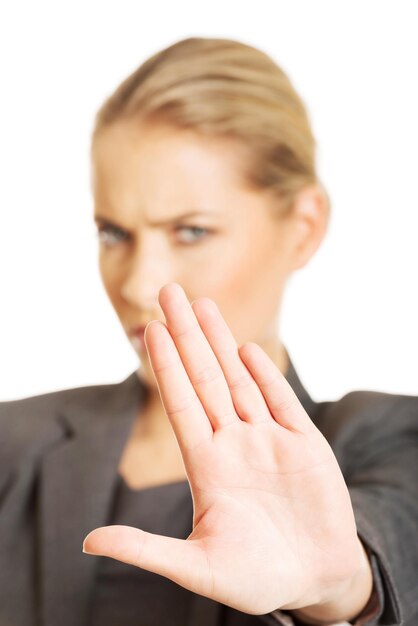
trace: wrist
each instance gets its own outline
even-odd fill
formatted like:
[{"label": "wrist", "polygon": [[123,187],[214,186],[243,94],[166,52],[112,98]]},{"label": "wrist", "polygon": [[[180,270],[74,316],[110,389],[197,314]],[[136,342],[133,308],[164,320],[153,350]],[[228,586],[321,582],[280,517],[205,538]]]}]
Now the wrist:
[{"label": "wrist", "polygon": [[314,625],[331,624],[340,621],[350,621],[360,614],[369,601],[373,588],[373,575],[369,559],[364,547],[359,538],[363,556],[361,565],[356,573],[347,581],[336,586],[327,596],[324,600],[314,605],[299,608],[291,610],[290,613],[303,622]]}]

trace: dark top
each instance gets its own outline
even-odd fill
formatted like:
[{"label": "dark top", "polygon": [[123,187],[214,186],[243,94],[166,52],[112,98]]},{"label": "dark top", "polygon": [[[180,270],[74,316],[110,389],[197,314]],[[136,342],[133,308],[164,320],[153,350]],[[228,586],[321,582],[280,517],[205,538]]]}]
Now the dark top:
[{"label": "dark top", "polygon": [[[143,615],[135,614],[135,626],[149,626],[152,622],[171,626],[187,615],[181,626],[288,626],[290,615],[280,609],[265,615],[250,615],[189,591],[189,608],[182,591],[167,579],[107,558],[82,553],[83,540],[93,529],[110,524],[113,520],[175,538],[187,538],[192,520],[191,509],[184,516],[181,504],[181,485],[164,485],[132,494],[120,492],[118,473],[121,455],[146,396],[146,389],[135,371],[118,383],[73,388],[0,403],[0,626],[90,626],[89,609],[93,610],[95,623],[118,625],[129,622],[130,595],[133,587]],[[315,402],[306,391],[290,360],[286,377],[306,412],[331,445],[348,487],[359,534],[369,554],[381,609],[367,626],[418,626],[418,397],[367,390],[354,390],[335,400]],[[147,606],[146,600],[157,593],[158,606]],[[120,585],[111,583],[124,575],[131,583]],[[169,610],[173,605],[172,589],[176,589],[176,614]],[[184,506],[191,506],[185,483]]]},{"label": "dark top", "polygon": [[[89,622],[90,626],[160,626],[165,623],[174,626],[183,626],[187,622],[191,596],[190,592],[169,579],[144,569],[123,563],[108,557],[100,557]],[[192,532],[193,506],[189,483],[185,480],[139,489],[134,489],[128,486],[123,478],[118,474],[112,505],[109,524],[127,525],[140,528],[145,531],[166,536],[184,539]]]}]

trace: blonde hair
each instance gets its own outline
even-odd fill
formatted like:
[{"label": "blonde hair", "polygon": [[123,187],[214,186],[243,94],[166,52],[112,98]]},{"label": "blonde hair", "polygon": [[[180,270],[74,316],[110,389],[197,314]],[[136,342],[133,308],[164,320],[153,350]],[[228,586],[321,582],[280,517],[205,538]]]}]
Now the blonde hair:
[{"label": "blonde hair", "polygon": [[177,42],[151,56],[120,84],[111,96],[106,99],[96,114],[92,135],[92,143],[101,129],[120,119],[135,118],[143,121],[168,123],[178,128],[186,128],[212,136],[239,140],[246,147],[249,157],[243,172],[245,182],[252,188],[268,191],[281,200],[281,215],[291,210],[296,193],[308,185],[315,184],[321,186],[329,202],[329,198],[317,176],[315,162],[316,142],[312,132],[305,106],[286,74],[267,54],[254,47],[235,40],[219,38],[191,37]]}]

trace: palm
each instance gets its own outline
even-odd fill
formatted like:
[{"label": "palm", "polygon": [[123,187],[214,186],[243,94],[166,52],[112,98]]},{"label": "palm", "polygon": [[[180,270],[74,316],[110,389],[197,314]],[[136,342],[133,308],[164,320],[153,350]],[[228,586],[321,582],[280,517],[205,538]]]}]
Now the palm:
[{"label": "palm", "polygon": [[240,351],[220,314],[209,299],[200,299],[191,307],[178,285],[168,285],[160,293],[160,301],[169,326],[152,322],[147,328],[147,347],[164,406],[178,440],[191,489],[194,507],[193,530],[186,540],[158,536],[125,526],[112,526],[94,530],[85,541],[86,549],[92,553],[110,556],[165,576],[190,590],[248,613],[261,614],[282,607],[303,606],[316,601],[316,587],[346,576],[358,555],[358,540],[348,492],[331,448],[313,424],[285,379],[257,344],[248,344]]},{"label": "palm", "polygon": [[[201,571],[198,577],[192,567],[186,586],[193,589],[195,581],[205,581],[198,592],[248,613],[260,613],[268,611],[268,599],[275,598],[274,608],[284,605],[300,594],[301,587],[309,585],[309,562],[313,568],[321,560],[325,570],[331,566],[330,559],[325,564],[324,556],[331,540],[339,546],[341,557],[354,546],[351,524],[340,524],[349,505],[344,482],[335,467],[336,461],[327,444],[318,432],[316,438],[289,431],[283,434],[275,421],[253,425],[241,421],[217,432],[212,442],[203,444],[186,456],[189,477],[195,508],[193,530],[188,540],[197,540],[204,556],[200,561]],[[325,508],[328,533],[322,527],[320,517],[321,506],[326,507],[328,502],[332,509]],[[333,562],[339,555],[334,552],[331,556]],[[314,459],[312,445],[317,445]],[[347,547],[346,538],[352,539]],[[330,509],[335,519],[330,519]]]}]

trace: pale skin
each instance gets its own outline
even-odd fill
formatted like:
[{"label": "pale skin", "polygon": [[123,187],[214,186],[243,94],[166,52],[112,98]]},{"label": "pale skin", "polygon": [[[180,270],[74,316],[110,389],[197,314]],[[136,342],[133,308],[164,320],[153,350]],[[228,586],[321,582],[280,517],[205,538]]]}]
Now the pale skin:
[{"label": "pale skin", "polygon": [[[225,140],[213,140],[163,126],[135,128],[129,122],[117,123],[99,135],[93,154],[93,188],[96,216],[104,216],[128,236],[113,246],[104,246],[100,252],[100,268],[105,287],[125,330],[146,322],[146,353],[139,354],[143,366],[138,372],[150,389],[149,402],[135,424],[130,442],[175,442],[193,496],[193,531],[186,540],[160,536],[125,526],[108,526],[92,530],[83,543],[87,553],[111,557],[169,578],[189,590],[250,614],[262,614],[281,608],[292,611],[309,624],[353,619],[367,603],[373,586],[369,561],[357,534],[349,493],[332,449],[307,414],[286,379],[287,358],[277,330],[284,287],[291,273],[308,263],[324,236],[328,217],[324,196],[315,185],[300,192],[292,216],[281,220],[271,213],[272,197],[245,187],[237,174],[240,155],[238,147]],[[213,233],[198,243],[185,244],[173,235],[191,223],[196,228],[210,227]],[[178,217],[204,204],[205,210],[188,219]],[[182,472],[176,455],[172,455],[172,476]],[[149,225],[159,219],[177,218],[168,226]],[[141,465],[132,460],[127,466],[132,476]]]}]

